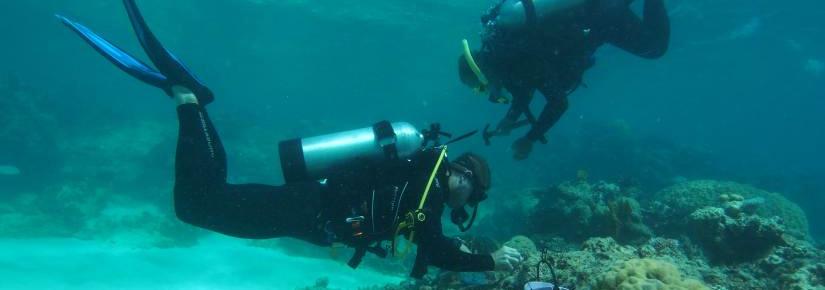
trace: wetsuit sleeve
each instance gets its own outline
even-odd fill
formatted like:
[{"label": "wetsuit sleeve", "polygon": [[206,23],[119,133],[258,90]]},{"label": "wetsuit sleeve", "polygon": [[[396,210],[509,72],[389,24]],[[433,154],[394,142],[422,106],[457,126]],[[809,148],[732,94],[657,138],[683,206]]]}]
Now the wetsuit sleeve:
[{"label": "wetsuit sleeve", "polygon": [[434,217],[432,222],[427,223],[426,229],[418,242],[418,253],[413,271],[412,276],[416,278],[421,278],[426,272],[426,266],[429,265],[435,266],[446,270],[460,272],[473,272],[490,271],[494,270],[495,266],[493,259],[491,255],[482,255],[466,253],[460,250],[460,244],[455,243],[453,240],[443,235],[442,227],[440,217]]},{"label": "wetsuit sleeve", "polygon": [[608,42],[622,49],[644,58],[658,58],[664,55],[668,49],[670,38],[670,20],[663,0],[645,0],[643,18],[641,19],[629,9],[625,9],[616,16],[617,20],[614,25],[608,30],[607,39]]},{"label": "wetsuit sleeve", "polygon": [[533,92],[529,89],[522,87],[518,86],[511,86],[506,89],[509,91],[513,98],[511,102],[510,108],[507,113],[506,118],[512,121],[516,121],[526,112],[524,111],[528,109],[533,97]]},{"label": "wetsuit sleeve", "polygon": [[543,139],[546,132],[556,124],[567,110],[569,106],[567,95],[567,93],[552,89],[542,89],[542,93],[547,100],[547,102],[538,118],[533,125],[525,137],[534,142]]},{"label": "wetsuit sleeve", "polygon": [[313,182],[275,186],[255,184],[245,184],[239,185],[227,183],[227,168],[225,151],[216,131],[205,110],[197,104],[186,104],[178,107],[178,114],[180,127],[175,166],[176,176],[174,191],[174,202],[176,214],[180,220],[193,225],[231,236],[245,238],[270,238],[284,236],[292,236],[311,240],[314,218],[320,208],[320,195],[322,191],[320,184]]}]

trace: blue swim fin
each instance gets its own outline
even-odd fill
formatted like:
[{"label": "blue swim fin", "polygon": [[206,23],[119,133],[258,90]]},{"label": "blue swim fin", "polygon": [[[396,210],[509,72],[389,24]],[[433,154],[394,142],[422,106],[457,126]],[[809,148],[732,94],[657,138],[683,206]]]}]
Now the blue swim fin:
[{"label": "blue swim fin", "polygon": [[77,33],[96,50],[121,69],[136,78],[146,83],[162,89],[170,96],[174,95],[171,88],[176,85],[183,86],[194,92],[201,104],[205,105],[213,101],[214,97],[210,89],[203,84],[193,73],[188,70],[184,64],[161,44],[148,27],[136,5],[135,0],[123,0],[124,4],[135,32],[146,53],[157,68],[156,70],[132,56],[95,33],[90,29],[78,23],[60,15],[56,15],[63,23]]},{"label": "blue swim fin", "polygon": [[145,21],[134,0],[122,0],[125,6],[133,28],[137,36],[139,41],[150,59],[160,72],[172,81],[176,85],[181,85],[188,88],[193,91],[201,102],[211,102],[213,98],[212,92],[175,56],[163,46],[149,28]]},{"label": "blue swim fin", "polygon": [[122,70],[126,72],[130,75],[148,84],[158,87],[165,87],[168,83],[167,78],[163,75],[111,43],[106,40],[95,33],[88,28],[61,15],[56,15],[65,25],[74,31],[79,35],[97,51]]}]

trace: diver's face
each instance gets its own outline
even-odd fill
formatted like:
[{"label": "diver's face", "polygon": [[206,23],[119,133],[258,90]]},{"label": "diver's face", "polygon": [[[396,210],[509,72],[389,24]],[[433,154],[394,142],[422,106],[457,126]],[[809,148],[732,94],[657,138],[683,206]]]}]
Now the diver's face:
[{"label": "diver's face", "polygon": [[453,209],[461,208],[466,204],[468,199],[473,191],[473,186],[470,175],[466,173],[451,169],[451,174],[449,178],[449,187],[450,193],[447,202],[448,206]]}]

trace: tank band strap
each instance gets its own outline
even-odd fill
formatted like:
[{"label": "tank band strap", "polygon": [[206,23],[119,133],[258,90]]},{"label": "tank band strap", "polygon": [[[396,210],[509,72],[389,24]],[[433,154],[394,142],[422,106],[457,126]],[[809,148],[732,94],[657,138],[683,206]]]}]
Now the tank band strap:
[{"label": "tank band strap", "polygon": [[302,147],[302,140],[297,138],[295,139],[287,140],[279,143],[279,155],[284,178],[287,183],[291,183],[303,181],[309,179],[307,173],[307,169]]},{"label": "tank band strap", "polygon": [[375,136],[377,142],[384,152],[385,157],[389,160],[396,160],[399,158],[398,151],[396,145],[397,141],[397,137],[393,128],[389,121],[384,120],[377,123],[373,125],[373,129]]}]

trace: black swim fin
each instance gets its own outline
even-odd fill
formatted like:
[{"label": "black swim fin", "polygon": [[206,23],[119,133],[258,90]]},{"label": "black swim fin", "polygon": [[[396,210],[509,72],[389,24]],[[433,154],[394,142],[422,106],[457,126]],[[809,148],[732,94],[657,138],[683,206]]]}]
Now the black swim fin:
[{"label": "black swim fin", "polygon": [[162,89],[169,95],[173,95],[172,86],[183,86],[194,92],[198,99],[200,104],[205,105],[213,101],[214,96],[210,89],[203,84],[181,61],[165,48],[153,34],[144,20],[134,0],[123,0],[124,4],[135,32],[142,46],[157,70],[150,67],[98,35],[88,28],[79,23],[60,15],[56,15],[65,25],[77,33],[98,52],[126,73],[146,83]]}]

